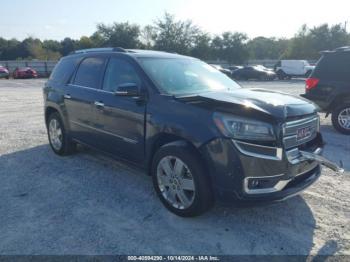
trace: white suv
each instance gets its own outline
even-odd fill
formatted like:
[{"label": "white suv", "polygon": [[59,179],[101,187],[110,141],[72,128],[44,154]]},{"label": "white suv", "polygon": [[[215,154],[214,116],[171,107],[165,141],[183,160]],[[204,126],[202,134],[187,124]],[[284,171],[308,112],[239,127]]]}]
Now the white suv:
[{"label": "white suv", "polygon": [[315,67],[316,66],[312,66],[305,60],[280,60],[275,66],[275,70],[279,79],[283,80],[284,79],[289,79],[292,77],[308,77],[312,72]]}]

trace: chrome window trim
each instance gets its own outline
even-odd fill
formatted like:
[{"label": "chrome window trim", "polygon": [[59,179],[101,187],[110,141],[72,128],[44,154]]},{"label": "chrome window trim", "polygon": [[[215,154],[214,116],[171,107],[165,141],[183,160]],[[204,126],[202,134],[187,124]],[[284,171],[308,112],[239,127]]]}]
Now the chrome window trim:
[{"label": "chrome window trim", "polygon": [[69,122],[79,126],[90,129],[109,135],[116,137],[123,140],[124,141],[128,143],[135,144],[139,143],[138,142],[137,140],[130,139],[113,133],[100,129],[92,127],[88,125],[81,123],[79,123],[75,121],[71,121]]},{"label": "chrome window trim", "polygon": [[[249,156],[266,159],[270,160],[281,161],[283,157],[283,149],[278,147],[272,147],[259,145],[245,142],[239,141],[232,139],[232,141],[237,149],[243,154]],[[268,149],[276,150],[276,155],[274,156],[267,155],[251,152],[246,150],[242,148],[239,144],[240,144],[257,147]]]},{"label": "chrome window trim", "polygon": [[102,92],[114,95],[114,92],[107,91],[99,88],[93,88],[85,86],[84,86],[73,84],[72,85],[71,83],[67,85],[70,86],[82,88],[86,89],[93,90],[100,92]]}]

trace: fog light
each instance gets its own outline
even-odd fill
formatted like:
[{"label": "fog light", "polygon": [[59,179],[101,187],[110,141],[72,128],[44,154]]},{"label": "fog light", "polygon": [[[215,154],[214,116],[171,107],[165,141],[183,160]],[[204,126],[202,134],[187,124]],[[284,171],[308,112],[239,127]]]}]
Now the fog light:
[{"label": "fog light", "polygon": [[251,179],[249,182],[249,188],[251,189],[255,189],[259,188],[259,183],[260,185],[259,180],[255,179]]},{"label": "fog light", "polygon": [[273,177],[271,178],[252,178],[248,180],[248,189],[250,190],[261,189],[272,188],[279,182],[279,178]]},{"label": "fog light", "polygon": [[249,177],[245,178],[244,183],[244,189],[247,194],[258,194],[271,193],[283,190],[283,189],[290,181],[290,179],[283,179],[285,175],[281,173],[281,175],[269,177]]}]

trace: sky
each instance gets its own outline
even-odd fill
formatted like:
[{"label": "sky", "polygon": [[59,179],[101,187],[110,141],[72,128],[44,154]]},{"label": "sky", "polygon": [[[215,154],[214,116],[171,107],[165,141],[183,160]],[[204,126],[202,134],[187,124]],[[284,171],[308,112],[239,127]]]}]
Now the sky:
[{"label": "sky", "polygon": [[347,27],[350,32],[350,0],[344,0],[291,0],[287,1],[279,0],[213,0],[209,1],[205,0],[57,0],[9,0],[1,2],[0,9],[0,36],[7,39],[14,38],[21,40],[29,36],[45,39],[61,40],[66,37],[77,39],[84,35],[89,36],[94,32],[98,23],[110,24],[114,22],[125,22],[136,23],[142,26],[153,23],[156,19],[160,18],[167,12],[175,15],[177,19],[185,20],[190,19],[203,30],[215,35],[227,31],[237,31],[247,33],[250,38],[258,36],[291,38],[305,23],[310,27],[326,23],[332,24],[349,22]]}]

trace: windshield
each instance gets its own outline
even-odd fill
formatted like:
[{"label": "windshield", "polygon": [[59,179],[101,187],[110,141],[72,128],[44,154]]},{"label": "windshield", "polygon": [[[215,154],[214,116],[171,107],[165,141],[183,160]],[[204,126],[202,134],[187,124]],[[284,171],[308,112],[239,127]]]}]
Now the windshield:
[{"label": "windshield", "polygon": [[192,94],[211,91],[230,91],[240,87],[238,84],[222,73],[213,67],[199,60],[191,59],[158,58],[140,58],[141,64],[145,71],[163,93],[174,95],[179,95]]}]

